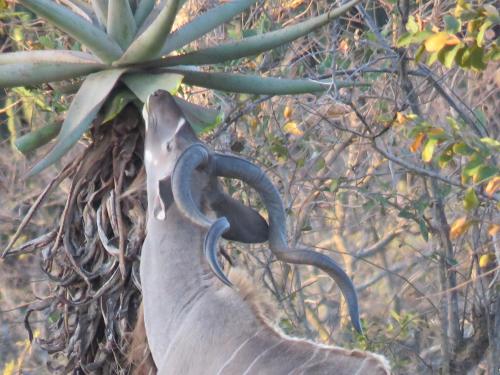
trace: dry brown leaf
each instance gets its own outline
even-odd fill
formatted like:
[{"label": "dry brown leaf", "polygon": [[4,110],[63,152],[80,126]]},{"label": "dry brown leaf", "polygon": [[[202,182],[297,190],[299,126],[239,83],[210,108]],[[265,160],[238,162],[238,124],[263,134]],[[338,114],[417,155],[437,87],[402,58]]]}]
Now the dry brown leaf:
[{"label": "dry brown leaf", "polygon": [[348,106],[344,104],[340,103],[337,103],[330,105],[327,110],[326,115],[330,117],[334,117],[343,116],[351,112],[351,108]]},{"label": "dry brown leaf", "polygon": [[487,196],[491,198],[500,188],[500,176],[496,176],[490,180],[487,184],[485,188],[485,192]]},{"label": "dry brown leaf", "polygon": [[467,220],[467,217],[461,217],[453,222],[450,229],[450,237],[452,240],[456,239],[465,233],[465,232],[469,227],[471,224],[471,222]]},{"label": "dry brown leaf", "polygon": [[349,44],[347,40],[346,39],[342,39],[340,43],[339,42],[338,50],[344,54],[348,54],[347,53],[349,50]]},{"label": "dry brown leaf", "polygon": [[396,119],[395,123],[398,125],[403,125],[409,121],[409,119],[404,113],[398,112],[396,114]]},{"label": "dry brown leaf", "polygon": [[413,142],[410,147],[410,151],[413,153],[417,152],[425,138],[425,133],[421,133],[423,132],[419,133],[418,134]]},{"label": "dry brown leaf", "polygon": [[492,237],[494,237],[500,233],[500,224],[491,224],[488,229],[488,234]]}]

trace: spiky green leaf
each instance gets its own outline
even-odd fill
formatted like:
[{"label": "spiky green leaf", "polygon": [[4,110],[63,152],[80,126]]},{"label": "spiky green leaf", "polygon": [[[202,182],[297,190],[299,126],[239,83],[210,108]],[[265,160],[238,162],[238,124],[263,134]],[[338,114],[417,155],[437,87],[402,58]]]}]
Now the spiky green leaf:
[{"label": "spiky green leaf", "polygon": [[87,21],[92,23],[95,21],[95,17],[92,8],[86,3],[80,0],[60,0],[61,3],[66,5],[68,7],[76,14],[82,17],[87,20]]},{"label": "spiky green leaf", "polygon": [[128,0],[109,0],[107,24],[107,32],[120,46],[124,50],[130,45],[136,33],[137,29],[136,23]]},{"label": "spiky green leaf", "polygon": [[217,6],[207,11],[169,35],[162,49],[161,54],[165,55],[177,49],[186,45],[204,35],[218,26],[231,20],[236,15],[242,12],[256,2],[256,0],[239,0]]},{"label": "spiky green leaf", "polygon": [[61,128],[61,124],[50,124],[52,125],[47,125],[20,137],[15,140],[15,145],[18,150],[24,154],[26,154],[44,145],[57,136]]},{"label": "spiky green leaf", "polygon": [[148,96],[157,90],[162,89],[174,94],[176,93],[182,81],[183,77],[181,74],[167,73],[154,74],[138,73],[133,74],[128,74],[123,77],[122,80],[142,102],[146,102]]},{"label": "spiky green leaf", "polygon": [[182,99],[178,97],[174,97],[174,99],[181,109],[184,115],[190,124],[197,134],[201,134],[208,131],[213,129],[221,122],[223,117],[223,113],[214,109],[208,108],[203,107],[189,102]]},{"label": "spiky green leaf", "polygon": [[46,0],[19,0],[19,3],[36,13],[38,15],[46,19],[80,42],[85,45],[98,57],[105,62],[109,63],[115,60],[121,56],[122,50],[119,45],[100,29],[87,21],[81,17],[76,15],[67,8],[52,1]]},{"label": "spiky green leaf", "polygon": [[[285,79],[269,77],[263,77],[255,75],[248,75],[224,73],[211,73],[180,69],[169,69],[170,72],[176,73],[184,75],[183,83],[191,85],[224,91],[262,95],[287,95],[325,91],[331,87],[331,81],[322,82],[304,79]],[[339,81],[335,81],[335,87],[340,88],[366,85],[367,84]]]},{"label": "spiky green leaf", "polygon": [[108,0],[91,0],[92,7],[100,24],[105,28],[107,27],[108,9]]},{"label": "spiky green leaf", "polygon": [[155,58],[159,56],[162,46],[172,27],[179,5],[179,0],[167,0],[164,8],[150,26],[141,34],[136,38],[122,56],[116,63],[117,66],[123,65]]},{"label": "spiky green leaf", "polygon": [[91,55],[82,52],[65,50],[46,50],[44,51],[18,52],[6,53],[0,54],[0,87],[10,87],[31,85],[35,85],[47,82],[58,81],[92,73],[104,68],[104,66],[98,59]]},{"label": "spiky green leaf", "polygon": [[217,46],[203,49],[183,55],[168,57],[156,62],[155,66],[196,65],[213,64],[255,55],[283,45],[309,33],[346,13],[350,9],[360,2],[360,0],[352,0],[340,7],[319,16],[311,18],[306,21],[274,31],[250,37],[237,41],[227,43]]},{"label": "spiky green leaf", "polygon": [[119,90],[106,100],[106,101],[101,112],[102,114],[102,119],[101,123],[105,123],[110,121],[116,117],[125,107],[129,103],[137,99],[136,95],[133,92],[126,88],[123,88]]},{"label": "spiky green leaf", "polygon": [[151,12],[154,6],[155,2],[155,0],[141,0],[135,12],[134,17],[137,27],[140,28],[145,20]]},{"label": "spiky green leaf", "polygon": [[111,70],[106,70],[89,75],[84,82],[72,102],[54,146],[42,160],[40,161],[29,171],[28,176],[33,176],[52,164],[62,157],[80,138],[85,131],[89,128],[103,103],[125,69],[115,69]]}]

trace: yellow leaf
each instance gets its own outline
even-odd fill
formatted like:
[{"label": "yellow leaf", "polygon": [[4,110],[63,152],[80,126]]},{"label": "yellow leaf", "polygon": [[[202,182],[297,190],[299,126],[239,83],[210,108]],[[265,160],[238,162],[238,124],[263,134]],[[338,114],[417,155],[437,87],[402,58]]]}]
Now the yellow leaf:
[{"label": "yellow leaf", "polygon": [[297,8],[304,3],[304,0],[292,0],[290,1],[284,5],[285,8],[290,9],[295,9]]},{"label": "yellow leaf", "polygon": [[435,34],[434,34],[427,39],[424,44],[425,48],[428,52],[435,52],[439,51],[444,47],[446,46],[448,40],[450,35],[446,32],[439,32]]},{"label": "yellow leaf", "polygon": [[303,131],[299,128],[296,122],[292,121],[290,121],[284,125],[283,129],[286,133],[298,136],[303,135]]},{"label": "yellow leaf", "polygon": [[456,35],[452,34],[450,34],[446,42],[446,45],[449,46],[453,46],[457,45],[461,43],[461,41]]},{"label": "yellow leaf", "polygon": [[488,183],[485,188],[485,192],[487,196],[491,198],[500,188],[500,176],[495,176],[495,177],[491,179]]},{"label": "yellow leaf", "polygon": [[488,253],[480,256],[479,262],[479,266],[482,268],[485,268],[495,261],[495,255],[492,253]]},{"label": "yellow leaf", "polygon": [[7,362],[3,370],[2,375],[14,375],[16,368],[16,364],[14,360]]},{"label": "yellow leaf", "polygon": [[465,9],[464,8],[460,3],[457,3],[457,4],[454,11],[454,16],[459,19]]},{"label": "yellow leaf", "polygon": [[471,224],[472,223],[466,219],[468,218],[464,217],[461,217],[453,222],[450,229],[450,238],[453,240],[459,237],[463,234],[464,234]]},{"label": "yellow leaf", "polygon": [[291,118],[292,114],[292,108],[288,105],[287,105],[284,110],[283,114],[286,119],[289,120]]},{"label": "yellow leaf", "polygon": [[488,234],[492,237],[494,237],[500,233],[500,224],[491,224],[488,229]]},{"label": "yellow leaf", "polygon": [[425,134],[421,132],[419,133],[418,133],[414,141],[410,147],[410,151],[413,153],[417,152],[420,147],[422,143],[425,138]]},{"label": "yellow leaf", "polygon": [[431,162],[434,154],[434,151],[438,142],[439,141],[433,138],[430,138],[426,143],[422,151],[422,160],[427,163]]},{"label": "yellow leaf", "polygon": [[252,116],[253,117],[248,117],[247,121],[250,126],[253,130],[255,130],[258,124],[257,120],[256,118]]},{"label": "yellow leaf", "polygon": [[409,118],[404,114],[400,112],[397,112],[396,115],[396,124],[400,125],[404,125],[405,123],[409,121]]}]

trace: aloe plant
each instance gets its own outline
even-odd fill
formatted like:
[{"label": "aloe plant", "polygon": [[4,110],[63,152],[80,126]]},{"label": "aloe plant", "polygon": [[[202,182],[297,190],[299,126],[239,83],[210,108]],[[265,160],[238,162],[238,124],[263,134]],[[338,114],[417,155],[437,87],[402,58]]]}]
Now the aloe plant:
[{"label": "aloe plant", "polygon": [[[85,77],[73,100],[59,132],[48,132],[44,138],[44,142],[57,135],[56,142],[44,158],[31,169],[30,176],[38,173],[62,157],[90,127],[100,110],[110,106],[116,95],[123,95],[123,90],[113,90],[121,82],[129,89],[127,101],[139,100],[143,102],[149,93],[160,88],[166,89],[175,94],[181,83],[232,92],[280,95],[322,91],[328,88],[331,82],[325,83],[308,80],[285,80],[274,77],[244,76],[225,72],[193,70],[192,66],[222,63],[258,54],[290,42],[324,25],[345,13],[361,0],[352,0],[340,7],[318,16],[278,30],[187,53],[182,52],[184,47],[253,5],[256,0],[236,0],[219,5],[198,16],[177,30],[171,31],[177,14],[184,2],[180,0],[166,0],[162,9],[155,9],[153,0],[142,0],[134,10],[128,0],[97,0],[91,2],[92,6],[82,1],[72,0],[64,1],[65,6],[50,0],[18,0],[20,4],[32,11],[69,35],[86,48],[84,52],[69,50],[52,50],[4,53],[0,55],[0,87],[25,86]],[[205,122],[192,124],[200,131],[213,126],[220,116],[212,111],[205,114]],[[18,142],[22,151],[27,152],[43,144],[20,138]],[[186,112],[198,111],[190,117],[196,122],[202,109],[188,106]],[[336,87],[345,87],[353,83],[336,82]],[[27,135],[28,140],[34,139],[33,135]],[[159,15],[153,17],[155,10]],[[111,120],[108,112],[106,119]]]}]

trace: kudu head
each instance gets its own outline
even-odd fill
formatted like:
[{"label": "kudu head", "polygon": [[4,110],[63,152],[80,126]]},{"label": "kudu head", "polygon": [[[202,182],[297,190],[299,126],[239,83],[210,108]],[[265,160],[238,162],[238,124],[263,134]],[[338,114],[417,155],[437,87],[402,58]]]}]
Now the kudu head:
[{"label": "kudu head", "polygon": [[145,147],[144,162],[147,178],[148,206],[149,214],[159,220],[163,220],[169,205],[172,203],[171,188],[171,177],[176,161],[185,148],[192,144],[198,142],[196,135],[185,119],[183,114],[171,95],[165,91],[160,90],[149,96],[143,110],[143,115],[145,122]]},{"label": "kudu head", "polygon": [[[146,123],[145,152],[145,161],[148,185],[148,203],[154,207],[148,213],[154,216],[153,220],[163,220],[167,217],[170,205],[175,204],[179,211],[195,225],[206,232],[203,250],[208,263],[215,274],[221,281],[231,287],[231,284],[224,274],[217,258],[218,242],[221,236],[227,239],[250,243],[269,241],[270,249],[279,260],[295,264],[313,265],[327,272],[338,284],[348,304],[351,320],[357,331],[361,332],[359,317],[357,294],[351,280],[338,264],[327,256],[308,249],[290,249],[287,244],[285,211],[278,191],[259,167],[242,158],[213,152],[200,142],[174,99],[169,93],[159,90],[149,97],[144,109],[144,116]],[[223,192],[217,181],[218,176],[239,179],[256,189],[268,211],[269,224],[254,210],[233,199]]]},{"label": "kudu head", "polygon": [[[149,213],[157,220],[164,220],[167,214],[167,210],[174,201],[172,190],[172,177],[178,161],[185,150],[196,145],[202,145],[183,113],[181,108],[169,93],[159,89],[149,97],[144,107],[143,114],[146,125],[144,162],[147,176],[147,182],[148,202],[150,206]],[[197,204],[203,212],[204,217],[209,212],[214,213],[218,217],[226,217],[230,224],[230,229],[224,233],[224,238],[247,243],[260,243],[268,240],[268,225],[264,218],[251,208],[246,206],[227,195],[220,186],[214,173],[206,163],[198,168],[191,169],[185,176],[183,171],[177,180],[177,190],[186,191],[191,195],[192,190],[196,189]]]}]

